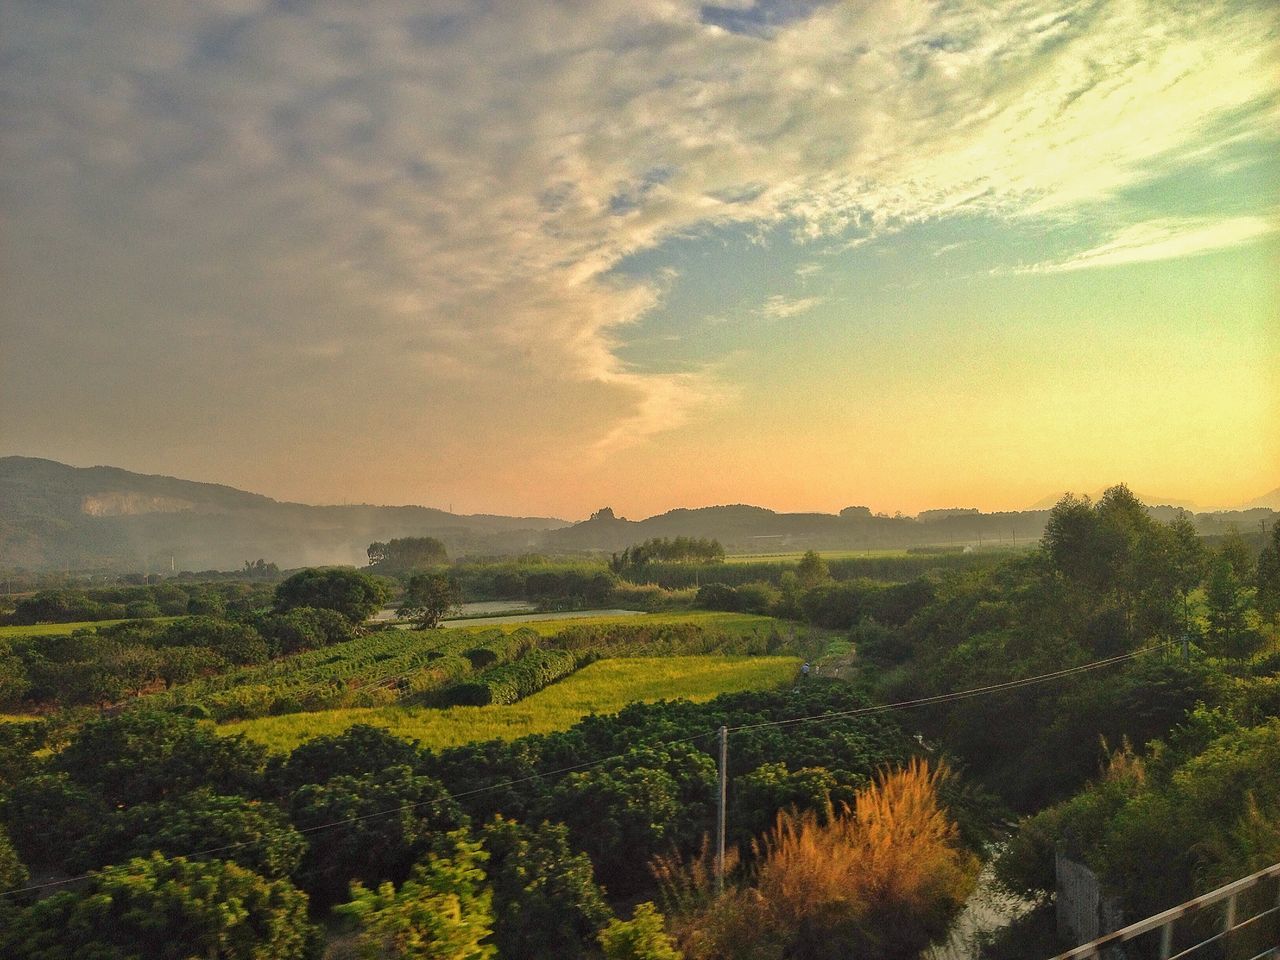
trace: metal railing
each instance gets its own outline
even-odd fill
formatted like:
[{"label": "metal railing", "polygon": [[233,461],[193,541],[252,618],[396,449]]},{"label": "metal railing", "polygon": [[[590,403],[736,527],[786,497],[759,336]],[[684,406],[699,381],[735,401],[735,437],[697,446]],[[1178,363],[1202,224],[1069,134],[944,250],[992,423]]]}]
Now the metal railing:
[{"label": "metal railing", "polygon": [[[1159,960],[1180,960],[1211,944],[1224,940],[1235,932],[1251,926],[1269,916],[1280,914],[1280,883],[1272,906],[1260,910],[1243,919],[1238,916],[1239,896],[1271,879],[1280,880],[1280,862],[1165,911],[1060,954],[1051,960],[1085,960],[1102,957],[1104,951],[1149,933],[1160,932]],[[1194,913],[1225,902],[1222,927],[1215,933],[1173,954],[1175,922]],[[1280,942],[1265,949],[1249,960],[1280,960]]]}]

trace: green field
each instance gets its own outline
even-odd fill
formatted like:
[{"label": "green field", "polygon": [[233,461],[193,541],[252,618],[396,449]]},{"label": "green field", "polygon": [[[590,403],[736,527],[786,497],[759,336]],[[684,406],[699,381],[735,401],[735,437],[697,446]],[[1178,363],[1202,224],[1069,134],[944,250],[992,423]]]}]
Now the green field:
[{"label": "green field", "polygon": [[692,624],[711,630],[721,631],[728,636],[749,636],[757,632],[767,633],[784,625],[773,617],[749,614],[697,610],[675,613],[670,612],[648,613],[626,616],[556,619],[510,623],[478,624],[464,627],[450,628],[446,622],[441,629],[477,632],[498,629],[510,632],[520,628],[530,629],[544,637],[554,636],[569,628],[586,627],[594,628],[619,625],[642,627],[646,626]]},{"label": "green field", "polygon": [[511,739],[565,729],[586,715],[612,713],[635,701],[651,702],[663,699],[708,700],[722,693],[773,688],[793,679],[800,660],[790,657],[707,656],[619,658],[599,661],[514,705],[500,706],[435,708],[396,706],[301,713],[226,724],[217,728],[227,734],[242,733],[276,751],[286,751],[317,735],[336,734],[357,722],[384,727],[399,736],[417,739],[429,748],[442,748],[491,739]]},{"label": "green field", "polygon": [[[806,551],[781,551],[771,552],[726,555],[724,563],[781,562],[798,562]],[[905,547],[894,549],[834,550],[822,550],[816,551],[824,559],[842,559],[860,557],[903,557],[909,555]]]},{"label": "green field", "polygon": [[[0,638],[15,636],[38,636],[68,634],[80,629],[96,629],[125,622],[132,618],[89,621],[63,623],[47,623],[23,626],[8,625],[0,626]],[[172,616],[151,618],[151,622],[169,622],[180,618]]]}]

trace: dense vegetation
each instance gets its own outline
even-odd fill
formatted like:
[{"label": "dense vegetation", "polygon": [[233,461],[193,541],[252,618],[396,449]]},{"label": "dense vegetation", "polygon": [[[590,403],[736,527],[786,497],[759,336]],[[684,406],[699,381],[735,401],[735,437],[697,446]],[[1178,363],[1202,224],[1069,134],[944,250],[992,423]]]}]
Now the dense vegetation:
[{"label": "dense vegetation", "polygon": [[[140,909],[198,954],[319,957],[322,947],[396,957],[413,941],[434,957],[618,957],[699,960],[820,960],[849,954],[910,959],[948,930],[1000,825],[1022,817],[996,868],[1007,888],[1042,902],[1052,891],[1055,852],[1088,864],[1131,917],[1156,911],[1280,857],[1280,530],[1260,547],[1231,533],[1206,543],[1185,516],[1157,520],[1121,486],[1094,502],[1067,497],[1049,514],[1041,548],[1013,555],[944,554],[732,563],[655,560],[648,548],[614,572],[584,560],[463,563],[401,571],[398,585],[351,570],[302,570],[269,594],[223,583],[203,589],[227,599],[221,611],[64,634],[0,639],[0,706],[48,712],[46,720],[0,724],[0,887],[21,888],[29,878],[90,874],[54,897],[0,896],[0,956],[128,955],[122,938],[163,936],[129,927]],[[458,725],[432,749],[384,730],[313,715],[324,733],[277,753],[205,722],[394,704],[444,717],[464,710],[478,735],[492,713],[560,689],[552,685],[591,661],[779,652],[806,657],[820,669],[790,689],[630,706],[535,735],[457,743]],[[382,630],[362,623],[395,589],[445,571],[467,597],[519,596],[551,607],[604,604],[632,594],[668,608],[693,603],[707,611],[478,630]],[[712,885],[707,844],[715,795],[715,731],[723,723],[729,735],[731,876],[723,894]],[[853,647],[860,670],[852,683],[825,670]],[[940,698],[906,713],[865,713],[870,704]],[[52,710],[79,704],[124,707],[95,719]],[[236,907],[215,916],[210,890]],[[982,687],[996,690],[948,701],[947,694]],[[1040,953],[1005,942],[1005,957]],[[22,953],[20,936],[44,952]]]},{"label": "dense vegetation", "polygon": [[[131,928],[99,930],[90,922],[48,926],[49,918],[130,911],[130,890],[155,883],[174,901],[148,936],[193,937],[184,947],[203,951],[222,937],[236,943],[241,923],[280,938],[272,956],[316,956],[316,936],[297,904],[310,902],[311,913],[350,901],[339,913],[355,922],[359,938],[377,938],[409,914],[431,927],[433,914],[413,892],[420,888],[474,906],[449,913],[474,935],[501,944],[543,944],[540,956],[590,956],[613,915],[597,883],[614,899],[656,890],[645,864],[657,854],[695,856],[710,825],[715,781],[711,732],[719,725],[847,710],[866,702],[845,684],[814,682],[792,693],[731,695],[701,705],[683,702],[631,707],[614,717],[591,717],[566,732],[505,743],[489,742],[433,753],[372,728],[353,728],[339,737],[314,739],[281,758],[176,714],[138,710],[88,722],[51,756],[32,755],[44,738],[30,725],[5,748],[22,763],[9,765],[0,814],[22,865],[47,874],[94,873],[56,897],[35,904],[10,897],[0,956],[16,956],[23,939],[38,928],[49,952],[106,950]],[[855,792],[881,764],[903,762],[918,749],[910,737],[887,718],[846,718],[792,728],[784,737],[769,728],[737,734],[731,771],[735,794],[743,783],[742,823],[767,823],[786,802],[813,797],[808,785],[819,768],[836,791]],[[210,917],[204,890],[258,905]],[[780,787],[770,792],[744,787],[763,769]]]}]

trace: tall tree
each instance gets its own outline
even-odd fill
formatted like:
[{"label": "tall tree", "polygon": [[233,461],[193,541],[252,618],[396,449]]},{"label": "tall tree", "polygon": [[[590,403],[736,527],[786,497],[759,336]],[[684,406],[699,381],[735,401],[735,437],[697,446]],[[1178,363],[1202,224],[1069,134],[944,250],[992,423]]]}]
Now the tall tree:
[{"label": "tall tree", "polygon": [[399,614],[402,619],[412,620],[418,629],[435,629],[448,614],[460,609],[462,601],[461,589],[456,580],[444,574],[432,573],[417,573],[408,580]]},{"label": "tall tree", "polygon": [[1274,618],[1280,615],[1280,519],[1273,521],[1270,539],[1258,556],[1256,568],[1256,603],[1259,610],[1265,617]]},{"label": "tall tree", "polygon": [[350,568],[309,568],[293,575],[278,585],[275,594],[276,612],[284,612],[301,607],[309,607],[336,610],[354,623],[359,623],[371,616],[390,596],[389,590],[374,578]]}]

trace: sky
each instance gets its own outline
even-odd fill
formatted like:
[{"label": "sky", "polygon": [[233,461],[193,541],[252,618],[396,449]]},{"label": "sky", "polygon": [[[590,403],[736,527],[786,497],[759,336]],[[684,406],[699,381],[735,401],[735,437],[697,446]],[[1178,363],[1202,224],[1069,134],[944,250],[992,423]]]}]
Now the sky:
[{"label": "sky", "polygon": [[1280,487],[1280,6],[1207,0],[858,0],[574,0],[208,0],[10,0],[0,7],[0,452],[215,481],[300,502],[418,503],[464,511],[580,518],[602,505],[637,519],[674,507],[746,502],[784,510],[1022,509],[1053,494],[1124,482],[1145,495],[1229,507]]}]

